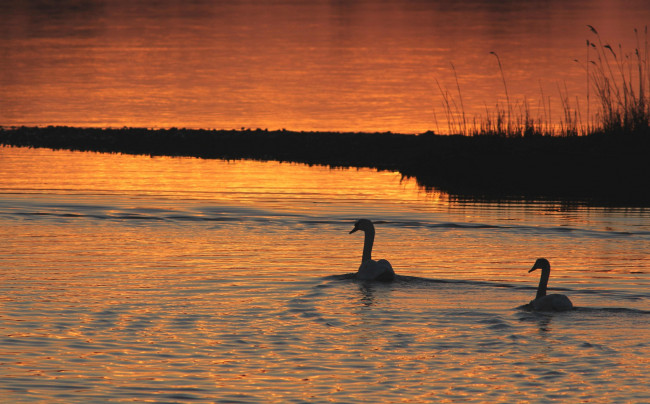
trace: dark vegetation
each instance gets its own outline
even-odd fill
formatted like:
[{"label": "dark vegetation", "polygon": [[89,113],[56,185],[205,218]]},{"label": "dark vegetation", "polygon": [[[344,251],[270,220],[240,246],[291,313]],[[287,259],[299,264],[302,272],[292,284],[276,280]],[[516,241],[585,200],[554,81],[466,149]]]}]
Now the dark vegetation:
[{"label": "dark vegetation", "polygon": [[497,199],[520,198],[575,200],[600,204],[650,205],[650,134],[647,130],[622,136],[597,133],[586,136],[565,137],[532,135],[520,137],[439,135],[430,132],[418,135],[408,135],[389,133],[340,133],[245,130],[240,131],[171,129],[154,130],[133,128],[110,129],[61,127],[21,127],[17,128],[0,128],[0,144],[6,145],[159,156],[190,156],[204,158],[273,160],[340,167],[365,167],[398,171],[407,177],[414,177],[423,187],[440,189],[458,197]]}]

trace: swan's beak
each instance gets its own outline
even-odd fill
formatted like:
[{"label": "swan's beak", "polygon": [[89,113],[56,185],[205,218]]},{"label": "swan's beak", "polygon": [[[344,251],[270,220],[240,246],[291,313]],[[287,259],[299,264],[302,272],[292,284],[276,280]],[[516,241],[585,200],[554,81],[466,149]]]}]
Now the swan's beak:
[{"label": "swan's beak", "polygon": [[358,226],[354,225],[356,226],[348,233],[351,234],[359,230]]},{"label": "swan's beak", "polygon": [[533,272],[535,270],[539,268],[537,266],[533,266],[528,272],[529,273]]}]

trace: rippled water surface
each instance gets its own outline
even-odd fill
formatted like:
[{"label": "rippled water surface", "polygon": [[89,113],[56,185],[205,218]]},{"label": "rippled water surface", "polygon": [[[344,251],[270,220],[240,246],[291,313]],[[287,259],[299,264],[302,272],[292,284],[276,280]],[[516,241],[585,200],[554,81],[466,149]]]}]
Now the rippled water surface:
[{"label": "rippled water surface", "polygon": [[[262,1],[166,0],[27,0],[0,2],[0,125],[43,125],[222,128],[242,127],[301,130],[424,132],[428,130],[447,131],[448,109],[442,95],[452,98],[456,124],[462,109],[468,120],[486,121],[486,111],[512,107],[514,116],[556,125],[579,108],[579,124],[591,124],[600,100],[587,90],[587,60],[597,60],[594,49],[589,55],[586,40],[599,42],[586,25],[597,27],[604,44],[611,44],[619,59],[626,57],[636,60],[635,47],[647,58],[644,29],[650,22],[648,0],[549,0],[545,1],[483,0],[266,0]],[[505,76],[491,53],[499,55]],[[637,71],[634,63],[630,75]]]},{"label": "rippled water surface", "polygon": [[[445,194],[425,193],[397,173],[366,170],[340,170],[281,163],[144,157],[0,147],[0,402],[104,402],[108,401],[285,403],[290,402],[650,402],[648,387],[650,309],[649,274],[650,214],[647,209],[589,207],[543,202],[478,203],[452,201]],[[363,241],[358,233],[348,234],[358,216],[374,219],[377,229],[374,257],[389,259],[399,276],[392,284],[365,284],[342,276],[358,269]],[[540,255],[549,259],[553,267],[549,288],[569,296],[578,309],[564,313],[532,313],[516,308],[534,297],[539,274],[526,272]]]}]

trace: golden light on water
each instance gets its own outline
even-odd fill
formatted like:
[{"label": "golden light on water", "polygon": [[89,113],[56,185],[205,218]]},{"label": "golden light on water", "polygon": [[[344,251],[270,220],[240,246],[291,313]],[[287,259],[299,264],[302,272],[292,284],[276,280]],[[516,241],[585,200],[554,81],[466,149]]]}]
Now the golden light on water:
[{"label": "golden light on water", "polygon": [[[525,108],[554,126],[564,115],[561,99],[566,98],[573,110],[581,104],[581,122],[586,122],[585,40],[591,34],[586,24],[599,27],[605,41],[622,44],[629,54],[635,47],[633,28],[643,29],[649,17],[645,2],[590,2],[577,0],[540,6],[514,2],[495,7],[488,2],[460,8],[441,3],[383,2],[313,2],[303,7],[284,2],[246,4],[199,1],[183,7],[164,1],[155,6],[118,1],[102,4],[91,2],[76,8],[46,7],[24,2],[3,4],[7,28],[0,32],[0,44],[4,56],[0,62],[0,125],[60,125],[114,127],[262,128],[300,130],[424,132],[430,129],[446,133],[448,124],[441,90],[453,97],[451,109],[456,128],[462,111],[468,120],[485,120],[486,111],[512,109],[513,115],[523,118]],[[503,68],[503,75],[491,52],[498,54]],[[502,78],[507,83],[508,103]]]},{"label": "golden light on water", "polygon": [[[398,172],[384,171],[379,173],[371,169],[330,168],[322,166],[309,167],[305,165],[289,163],[249,161],[245,163],[191,158],[159,157],[143,158],[139,156],[61,151],[56,155],[45,149],[26,149],[14,148],[10,156],[4,155],[0,172],[3,176],[3,187],[10,189],[23,187],[28,180],[29,187],[56,192],[65,192],[71,189],[85,189],[91,192],[133,192],[147,194],[187,194],[189,198],[212,198],[211,193],[219,192],[220,197],[244,200],[250,196],[272,200],[286,195],[306,199],[317,197],[323,187],[341,196],[348,196],[353,199],[384,200],[396,201],[416,199],[420,196],[442,201],[446,196],[438,193],[428,194],[417,186],[414,180],[404,179]],[[26,154],[42,156],[25,162],[23,158]],[[27,178],[18,169],[31,174]],[[387,188],[386,183],[394,185]]]},{"label": "golden light on water", "polygon": [[[532,401],[605,402],[646,402],[648,210],[559,205],[551,202],[502,202],[453,201],[445,192],[425,191],[396,172],[322,167],[288,163],[135,156],[2,147],[0,153],[0,240],[1,396],[10,401],[117,401],[346,402],[528,402]],[[650,21],[645,1],[477,2],[344,1],[284,2],[130,2],[75,2],[75,7],[59,7],[52,2],[3,2],[0,6],[0,125],[58,125],[123,127],[259,128],[301,130],[422,132],[448,129],[440,92],[448,90],[470,119],[505,103],[504,77],[515,114],[529,102],[532,109],[561,118],[560,94],[585,98],[585,73],[575,60],[583,57],[587,23],[598,27],[605,38],[629,48],[633,29]],[[392,284],[365,284],[341,277],[358,269],[364,237],[348,233],[356,218],[373,217],[377,231],[373,257],[389,259],[402,279]],[[533,297],[539,277],[526,273],[536,256],[547,256],[553,263],[551,286],[569,295],[580,310],[558,314],[527,313],[517,308]],[[540,107],[540,99],[551,97],[552,108]],[[503,77],[491,53],[499,54]]]},{"label": "golden light on water", "polygon": [[[69,401],[69,395],[93,401],[112,401],[124,398],[158,401],[185,400],[265,402],[314,401],[320,396],[348,402],[448,399],[455,402],[471,398],[500,401],[516,397],[528,402],[549,395],[585,399],[598,395],[604,401],[644,397],[644,324],[648,300],[644,264],[647,260],[647,211],[581,208],[566,212],[553,205],[517,203],[508,205],[430,200],[410,181],[403,182],[398,173],[328,168],[269,162],[160,158],[4,147],[0,152],[0,243],[9,254],[2,254],[3,370],[7,376],[0,383],[6,397]],[[554,264],[550,287],[561,289],[583,310],[571,313],[537,315],[516,309],[533,297],[538,278],[527,273],[534,257],[543,252]],[[342,277],[357,270],[364,241],[360,233],[348,234],[356,217],[376,218],[375,258],[387,258],[402,278],[391,284],[366,284]],[[538,380],[553,377],[552,388]]]}]

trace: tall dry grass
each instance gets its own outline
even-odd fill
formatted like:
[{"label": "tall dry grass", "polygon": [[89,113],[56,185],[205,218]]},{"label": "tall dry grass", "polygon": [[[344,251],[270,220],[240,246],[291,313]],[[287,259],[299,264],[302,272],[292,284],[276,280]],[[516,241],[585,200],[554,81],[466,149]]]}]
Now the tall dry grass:
[{"label": "tall dry grass", "polygon": [[[504,67],[497,53],[490,52],[496,59],[505,93],[506,105],[498,103],[490,109],[486,104],[484,115],[467,117],[456,67],[451,64],[456,86],[456,94],[442,87],[436,78],[436,83],[442,97],[442,105],[449,133],[476,136],[486,135],[511,137],[541,135],[554,136],[575,136],[596,133],[619,134],[650,134],[650,75],[648,55],[648,30],[646,26],[642,44],[636,29],[636,47],[632,53],[625,54],[621,45],[615,50],[608,43],[603,43],[597,30],[591,26],[587,26],[595,37],[595,41],[587,39],[586,62],[580,62],[586,73],[586,101],[579,96],[569,94],[566,83],[557,86],[560,116],[555,118],[552,113],[551,97],[545,94],[540,82],[540,97],[533,109],[527,99],[511,101]],[[435,125],[440,134],[440,126],[434,112]],[[592,103],[599,107],[592,113]]]},{"label": "tall dry grass", "polygon": [[634,29],[636,40],[636,47],[632,53],[625,54],[620,43],[616,52],[608,43],[603,43],[597,30],[593,26],[588,26],[590,30],[596,37],[596,42],[587,40],[587,49],[595,53],[594,60],[588,59],[588,66],[592,67],[587,72],[588,78],[599,103],[600,109],[597,113],[596,118],[597,126],[591,130],[601,130],[607,133],[620,134],[647,133],[650,122],[650,100],[648,92],[650,81],[648,54],[648,28],[645,26],[643,48],[640,43],[638,30]]}]

